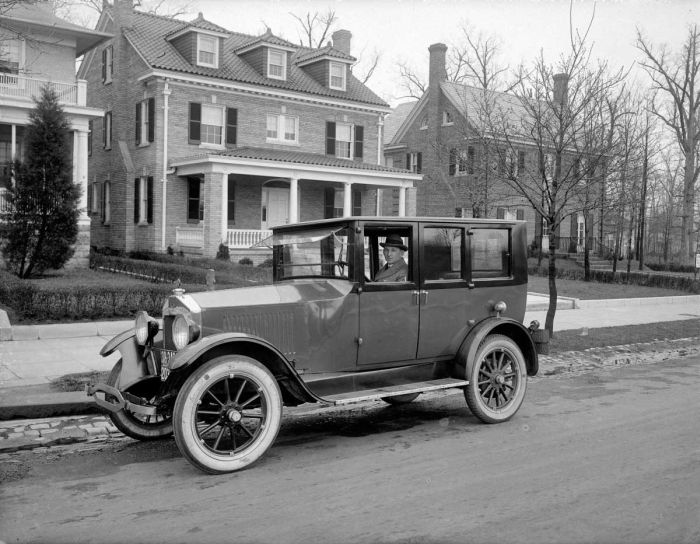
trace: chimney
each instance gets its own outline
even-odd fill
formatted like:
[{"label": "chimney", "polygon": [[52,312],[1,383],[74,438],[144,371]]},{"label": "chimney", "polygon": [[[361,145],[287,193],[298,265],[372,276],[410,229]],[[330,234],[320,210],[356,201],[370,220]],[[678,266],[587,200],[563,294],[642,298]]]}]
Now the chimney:
[{"label": "chimney", "polygon": [[350,31],[341,29],[334,32],[331,37],[332,37],[333,47],[338,50],[348,55],[352,54],[351,53],[351,41],[352,35]]},{"label": "chimney", "polygon": [[436,43],[429,46],[429,51],[430,55],[429,60],[429,87],[432,87],[447,79],[446,68],[446,56],[447,46],[442,43]]},{"label": "chimney", "polygon": [[560,73],[553,76],[553,97],[554,103],[558,105],[563,106],[568,102],[568,74],[564,73]]},{"label": "chimney", "polygon": [[134,7],[134,0],[113,0],[114,4],[115,24],[119,27],[127,27],[131,26],[131,20]]}]

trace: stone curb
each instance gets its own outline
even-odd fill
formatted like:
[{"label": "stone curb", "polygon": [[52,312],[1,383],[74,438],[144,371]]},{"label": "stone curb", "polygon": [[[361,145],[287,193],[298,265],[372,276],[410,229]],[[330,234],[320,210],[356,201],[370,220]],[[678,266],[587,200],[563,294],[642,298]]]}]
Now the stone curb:
[{"label": "stone curb", "polygon": [[652,305],[686,303],[697,303],[700,307],[700,295],[682,295],[680,296],[657,297],[622,299],[607,299],[585,300],[576,299],[578,302],[578,308],[594,308],[616,306]]},{"label": "stone curb", "polygon": [[25,325],[11,326],[5,312],[0,309],[0,341],[26,341],[48,339],[60,339],[99,336],[113,336],[133,327],[133,320],[103,321],[60,324]]}]

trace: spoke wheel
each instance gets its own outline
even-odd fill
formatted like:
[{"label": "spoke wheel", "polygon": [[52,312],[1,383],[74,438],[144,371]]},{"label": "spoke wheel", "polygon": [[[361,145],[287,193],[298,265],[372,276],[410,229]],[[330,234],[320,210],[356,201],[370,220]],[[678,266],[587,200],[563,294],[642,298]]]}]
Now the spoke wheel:
[{"label": "spoke wheel", "polygon": [[205,364],[189,377],[179,392],[175,405],[174,432],[177,445],[184,457],[199,469],[212,474],[230,472],[244,468],[262,456],[275,440],[281,423],[282,407],[281,394],[277,382],[268,369],[254,359],[238,355],[219,357]]},{"label": "spoke wheel", "polygon": [[400,395],[388,397],[382,397],[381,400],[391,405],[400,405],[407,404],[411,402],[417,398],[421,393],[410,393],[408,394]]},{"label": "spoke wheel", "polygon": [[524,399],[527,385],[525,360],[520,349],[510,338],[500,335],[490,335],[481,343],[474,361],[468,365],[468,385],[464,390],[467,403],[473,414],[482,421],[488,423],[497,423],[507,421],[518,411]]},{"label": "spoke wheel", "polygon": [[[130,412],[123,409],[117,412],[109,412],[109,417],[116,428],[129,437],[144,441],[161,439],[173,435],[172,414],[172,407],[163,406],[161,410],[154,416],[147,416]],[[161,384],[159,377],[155,376],[152,379],[141,381],[123,391],[144,398],[152,404],[156,401],[156,396]],[[118,382],[122,367],[122,360],[120,359],[113,368],[107,380],[107,385],[118,388]]]}]

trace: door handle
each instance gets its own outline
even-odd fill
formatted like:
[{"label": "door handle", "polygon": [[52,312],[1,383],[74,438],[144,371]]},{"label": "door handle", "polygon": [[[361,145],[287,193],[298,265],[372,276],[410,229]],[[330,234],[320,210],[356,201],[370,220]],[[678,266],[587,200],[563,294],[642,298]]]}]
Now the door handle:
[{"label": "door handle", "polygon": [[420,304],[424,304],[423,305],[427,304],[428,296],[428,291],[426,290],[421,290],[420,293]]},{"label": "door handle", "polygon": [[420,291],[416,290],[414,290],[413,292],[412,290],[413,300],[413,304],[415,305],[419,305],[420,301],[419,299]]}]

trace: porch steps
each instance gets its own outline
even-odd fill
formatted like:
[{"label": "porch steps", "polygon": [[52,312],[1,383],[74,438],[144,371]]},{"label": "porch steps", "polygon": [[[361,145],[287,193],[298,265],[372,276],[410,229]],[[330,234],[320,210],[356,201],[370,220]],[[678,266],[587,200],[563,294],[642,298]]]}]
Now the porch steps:
[{"label": "porch steps", "polygon": [[[593,255],[589,255],[590,270],[608,270],[612,268],[610,261]],[[582,268],[584,268],[584,254],[580,254],[576,256],[575,262]]]},{"label": "porch steps", "polygon": [[469,381],[452,378],[439,379],[378,388],[358,391],[353,391],[324,397],[324,400],[335,405],[342,405],[408,394],[425,392],[451,388],[459,388],[467,386]]}]

